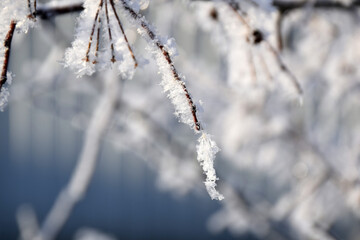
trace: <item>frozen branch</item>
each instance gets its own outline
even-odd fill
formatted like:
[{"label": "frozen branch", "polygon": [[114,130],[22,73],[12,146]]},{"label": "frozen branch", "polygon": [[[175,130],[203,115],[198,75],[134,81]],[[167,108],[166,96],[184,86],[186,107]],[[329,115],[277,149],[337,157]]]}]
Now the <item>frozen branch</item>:
[{"label": "frozen branch", "polygon": [[15,28],[16,28],[16,21],[12,20],[9,27],[9,30],[4,40],[4,47],[5,51],[4,53],[4,57],[1,74],[0,79],[0,93],[4,84],[6,83],[7,79],[7,75],[9,62],[11,46],[12,41]]},{"label": "frozen branch", "polygon": [[48,3],[46,4],[38,4],[38,6],[36,10],[36,16],[46,20],[54,17],[57,16],[66,14],[71,13],[79,12],[83,10],[83,2],[80,2],[76,3],[71,3],[67,5],[53,5]]},{"label": "frozen branch", "polygon": [[248,37],[247,35],[247,37],[251,44],[255,45],[263,43],[269,51],[274,57],[279,67],[292,83],[296,90],[296,91],[300,98],[300,101],[302,101],[301,97],[303,93],[302,87],[295,76],[284,63],[279,53],[270,43],[266,38],[265,40],[264,34],[258,29],[253,28],[248,20],[246,19],[246,15],[240,7],[238,3],[233,0],[231,0],[228,4],[231,9],[235,12],[238,18],[243,25],[247,30]]},{"label": "frozen branch", "polygon": [[[79,12],[83,10],[83,5],[82,1],[77,3],[72,3],[67,5],[57,6],[52,6],[49,4],[38,4],[36,11],[36,15],[43,19],[49,19],[56,16],[70,13]],[[360,0],[353,0],[350,4],[346,5],[340,2],[330,1],[316,1],[313,6],[313,8],[322,9],[352,10],[355,7],[360,7]],[[306,3],[306,1],[288,1],[274,0],[272,4],[277,9],[281,12],[289,12],[303,7]],[[202,1],[207,2],[212,0],[191,0],[195,2],[198,1]]]},{"label": "frozen branch", "polygon": [[68,184],[62,191],[56,200],[55,204],[51,209],[44,222],[39,233],[35,239],[40,240],[45,240],[54,239],[70,215],[73,208],[84,196],[94,173],[97,162],[101,138],[104,135],[113,115],[117,100],[117,96],[119,87],[117,78],[113,76],[107,76],[104,91],[94,113],[87,130],[85,137],[83,148],[76,167]]},{"label": "frozen branch", "polygon": [[[312,6],[313,8],[322,9],[327,9],[332,10],[330,9],[343,10],[353,10],[355,6],[356,7],[360,7],[360,0],[354,0],[348,4],[345,4],[339,1],[315,1],[313,5]],[[309,1],[288,1],[274,0],[272,5],[277,8],[280,12],[288,12],[304,7],[307,3]]]},{"label": "frozen branch", "polygon": [[[347,10],[351,10],[355,7],[360,7],[360,0],[354,0],[348,4],[345,4],[339,1],[319,1],[319,0],[314,3],[313,7],[315,8],[324,9],[332,9]],[[288,11],[292,11],[303,7],[307,4],[307,0],[288,1],[280,0],[273,0],[273,1],[271,5],[276,8],[280,11],[284,12]],[[211,1],[215,2],[218,0],[192,0],[193,2],[200,1],[207,2],[211,2]],[[255,2],[252,3],[256,4]]]},{"label": "frozen branch", "polygon": [[181,87],[185,95],[188,102],[189,108],[190,108],[195,128],[198,132],[201,128],[200,122],[198,121],[196,105],[194,104],[192,99],[183,80],[181,78],[177,70],[174,65],[169,52],[164,45],[159,39],[155,33],[149,25],[142,17],[142,16],[132,9],[130,5],[124,0],[120,0],[124,8],[133,19],[133,20],[138,21],[141,27],[145,32],[145,33],[150,40],[154,42],[155,46],[161,51],[162,55],[166,62],[169,66],[174,79],[176,80]]},{"label": "frozen branch", "polygon": [[112,0],[110,0],[110,4],[111,6],[116,19],[119,27],[121,31],[128,48],[129,51],[134,62],[134,67],[136,68],[138,65],[138,63],[136,59],[132,49],[130,45],[124,30],[121,22],[116,11],[114,1]]},{"label": "frozen branch", "polygon": [[196,133],[201,133],[197,147],[197,159],[201,166],[206,176],[205,185],[209,194],[212,199],[221,200],[225,197],[216,190],[216,182],[218,179],[214,167],[214,162],[216,154],[219,150],[215,142],[211,138],[211,136],[204,131],[198,119],[196,106],[193,101],[183,79],[184,79],[178,72],[171,57],[173,51],[168,43],[165,45],[161,39],[146,20],[146,19],[133,9],[126,0],[120,0],[124,9],[128,13],[128,18],[132,18],[133,23],[137,26],[140,33],[148,42],[151,47],[161,73],[162,73],[162,80],[161,84],[163,87],[165,92],[168,92],[168,96],[172,102],[175,108],[175,114],[179,117],[181,121],[192,127]]},{"label": "frozen branch", "polygon": [[38,222],[35,211],[34,210],[31,206],[27,205],[21,205],[17,211],[16,218],[19,227],[20,235],[20,239],[23,240],[32,240],[35,235],[38,231],[39,227]]}]

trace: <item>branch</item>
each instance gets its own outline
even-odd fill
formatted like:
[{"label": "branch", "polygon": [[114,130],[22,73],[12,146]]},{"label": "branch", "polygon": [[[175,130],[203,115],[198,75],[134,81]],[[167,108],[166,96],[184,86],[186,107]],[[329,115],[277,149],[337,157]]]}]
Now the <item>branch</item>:
[{"label": "branch", "polygon": [[118,90],[118,79],[110,75],[106,80],[104,92],[95,110],[87,130],[81,154],[76,167],[68,184],[62,191],[56,200],[54,205],[47,216],[38,235],[35,239],[40,240],[45,240],[54,239],[70,215],[74,207],[84,196],[94,173],[97,162],[100,143],[102,137],[105,133],[108,126],[112,118],[116,106]]},{"label": "branch", "polygon": [[18,225],[20,233],[20,240],[32,240],[34,236],[38,231],[38,222],[35,211],[34,210],[30,205],[23,205],[18,208],[16,215],[16,218]]},{"label": "branch", "polygon": [[[54,17],[60,15],[71,13],[79,12],[83,10],[83,3],[79,1],[79,3],[60,6],[53,6],[49,4],[38,4],[35,15],[43,19],[49,19]],[[346,4],[340,2],[326,1],[316,1],[313,6],[314,8],[323,9],[351,10],[356,7],[360,7],[360,0],[355,0],[351,3],[346,5]],[[304,7],[307,1],[291,1],[273,0],[272,5],[276,8],[281,12],[288,12]],[[208,2],[213,0],[191,0],[194,2],[199,1]]]},{"label": "branch", "polygon": [[119,17],[116,11],[114,1],[112,0],[110,0],[110,4],[112,8],[114,14],[118,23],[118,24],[123,36],[126,43],[129,51],[134,62],[134,67],[136,68],[138,65],[137,61],[130,45],[124,30]]},{"label": "branch", "polygon": [[[96,24],[96,22],[98,22],[100,26],[101,19],[102,18],[98,16],[103,5],[103,0],[101,0],[95,15],[94,21],[92,26],[91,35],[90,33],[88,48],[86,53],[85,60],[87,62],[89,62],[89,55],[91,48],[93,38],[95,30]],[[98,25],[97,33],[98,32],[97,36],[96,53],[95,55],[97,55],[99,43],[99,31],[100,29]],[[93,60],[96,61],[96,60],[97,59]]]},{"label": "branch", "polygon": [[192,127],[196,133],[202,133],[198,140],[197,151],[197,159],[200,164],[201,165],[206,176],[205,185],[209,194],[212,199],[221,200],[225,197],[216,190],[216,181],[218,180],[214,166],[215,156],[219,149],[214,141],[212,140],[210,135],[205,132],[198,120],[197,113],[197,109],[190,95],[183,79],[176,69],[173,61],[166,45],[162,43],[159,37],[145,19],[130,6],[127,0],[120,0],[124,10],[128,13],[128,18],[137,26],[140,33],[148,42],[152,48],[159,68],[162,73],[162,84],[165,91],[175,107],[175,111],[182,122],[187,124]]},{"label": "branch", "polygon": [[246,14],[235,0],[230,0],[226,2],[230,9],[231,8],[247,31],[247,37],[249,44],[257,45],[262,43],[269,51],[274,57],[280,69],[288,78],[294,87],[296,91],[300,98],[300,104],[302,101],[302,97],[303,91],[301,86],[299,82],[295,76],[284,63],[279,53],[270,43],[265,37],[264,39],[264,34],[258,29],[252,27],[249,20],[246,18]]},{"label": "branch", "polygon": [[197,112],[196,105],[194,104],[192,99],[188,91],[184,81],[181,78],[174,65],[169,53],[161,42],[157,37],[155,33],[148,24],[142,17],[141,15],[136,12],[128,5],[127,1],[123,0],[121,0],[121,2],[124,8],[132,18],[136,21],[140,21],[140,24],[143,29],[149,38],[153,41],[156,46],[161,52],[163,56],[170,68],[172,74],[175,80],[180,84],[188,102],[188,104],[190,108],[193,119],[194,125],[196,130],[199,131],[201,130],[201,126],[197,116]]},{"label": "branch", "polygon": [[14,31],[16,27],[16,22],[13,20],[12,20],[9,27],[9,30],[4,40],[4,47],[5,51],[4,54],[4,58],[1,75],[0,78],[0,91],[1,93],[2,86],[6,83],[7,79],[8,66],[9,62],[11,46]]},{"label": "branch", "polygon": [[[341,2],[331,1],[322,1],[318,0],[314,3],[313,8],[326,9],[351,10],[356,7],[360,7],[360,0],[354,0],[349,4],[345,4]],[[290,1],[278,0],[273,0],[272,5],[272,6],[276,8],[280,11],[283,12],[287,12],[295,10],[303,7],[307,4],[307,0]],[[218,0],[191,0],[194,2],[217,2],[221,1],[225,2],[229,2],[230,1]]]},{"label": "branch", "polygon": [[[345,4],[340,2],[330,1],[317,1],[313,4],[312,8],[325,9],[348,10],[352,10],[356,7],[360,7],[360,0],[354,0],[349,4]],[[289,1],[273,0],[273,6],[277,8],[280,12],[288,12],[304,7],[307,3],[307,1]]]},{"label": "branch", "polygon": [[[196,131],[201,129],[200,123],[198,120],[196,106],[193,101],[188,91],[186,86],[180,77],[172,61],[168,52],[160,41],[155,39],[156,37],[155,33],[151,29],[146,22],[142,20],[140,15],[133,10],[125,1],[121,1],[125,9],[134,20],[140,20],[141,22],[141,26],[146,32],[148,36],[151,40],[156,41],[156,45],[162,53],[170,67],[173,75],[176,80],[181,84],[191,110]],[[39,5],[35,14],[43,19],[48,19],[55,16],[74,12],[81,11],[84,9],[81,2],[76,4],[67,5],[59,6],[52,6],[48,4]],[[134,57],[133,58],[135,62],[135,67],[138,65]],[[111,3],[114,1],[110,1]]]},{"label": "branch", "polygon": [[38,4],[38,6],[36,10],[36,14],[34,14],[42,19],[47,20],[56,16],[71,13],[79,12],[85,9],[83,7],[83,2],[78,2],[80,3],[66,5],[58,6],[53,6],[49,4]]}]

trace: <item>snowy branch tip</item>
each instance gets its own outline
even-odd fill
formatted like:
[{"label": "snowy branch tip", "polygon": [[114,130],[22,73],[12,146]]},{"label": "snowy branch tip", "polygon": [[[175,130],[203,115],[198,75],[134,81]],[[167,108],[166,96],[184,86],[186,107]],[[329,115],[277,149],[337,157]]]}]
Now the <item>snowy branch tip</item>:
[{"label": "snowy branch tip", "polygon": [[223,200],[225,197],[216,190],[216,180],[218,180],[214,167],[214,161],[216,154],[220,149],[217,147],[216,143],[212,140],[210,135],[205,132],[204,131],[198,141],[199,143],[197,146],[197,159],[200,163],[206,176],[205,185],[208,192],[211,198],[217,200]]}]

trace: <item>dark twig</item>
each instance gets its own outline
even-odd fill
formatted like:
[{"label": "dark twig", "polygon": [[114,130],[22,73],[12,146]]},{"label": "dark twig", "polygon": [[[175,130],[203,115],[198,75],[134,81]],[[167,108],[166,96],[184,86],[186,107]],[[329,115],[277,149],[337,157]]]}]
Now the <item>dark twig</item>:
[{"label": "dark twig", "polygon": [[110,0],[110,4],[111,6],[118,23],[118,24],[123,35],[125,41],[126,41],[128,49],[134,62],[134,67],[136,68],[138,65],[137,61],[133,52],[126,36],[122,25],[115,8],[113,0]]},{"label": "dark twig", "polygon": [[31,9],[31,4],[30,0],[27,0],[28,7],[29,13],[28,18],[32,18],[33,17],[33,13]]},{"label": "dark twig", "polygon": [[99,16],[98,23],[97,34],[96,43],[95,54],[95,58],[92,63],[95,64],[97,63],[98,52],[99,50],[100,34],[101,16],[100,18]]},{"label": "dark twig", "polygon": [[258,44],[263,43],[268,49],[270,53],[274,56],[281,71],[286,75],[287,75],[290,80],[294,86],[297,92],[300,96],[303,94],[303,91],[300,84],[293,73],[290,71],[283,61],[278,51],[264,38],[262,33],[261,31],[257,29],[253,29],[249,22],[247,21],[246,17],[241,13],[243,12],[238,4],[234,4],[234,0],[231,0],[228,4],[231,9],[235,12],[241,22],[247,30],[247,34],[252,35],[247,37],[251,39],[250,40],[249,42],[255,45]]},{"label": "dark twig", "polygon": [[260,64],[265,73],[266,77],[269,81],[273,81],[273,78],[266,63],[265,62],[263,55],[261,53],[258,55]]},{"label": "dark twig", "polygon": [[[55,7],[49,7],[44,4],[37,7],[36,11],[36,15],[43,19],[49,19],[56,16],[71,13],[82,11],[84,9],[82,3],[77,4],[72,4],[67,6]],[[356,7],[360,7],[360,0],[354,0],[351,4],[345,5],[340,2],[326,1],[317,1],[313,7],[319,9],[347,10],[351,10]],[[277,9],[282,12],[289,12],[303,7],[306,3],[306,1],[293,1],[295,2],[286,1],[286,2],[278,0],[274,0],[272,4]],[[191,0],[195,2],[197,1],[201,2],[202,1],[207,2],[212,0]]]},{"label": "dark twig", "polygon": [[108,9],[108,2],[109,1],[105,0],[105,11],[107,23],[109,39],[111,47],[111,51],[112,55],[111,62],[116,62],[116,60],[114,52],[114,46],[113,42],[111,29],[109,16]]},{"label": "dark twig", "polygon": [[[314,3],[313,8],[324,9],[329,9],[345,10],[345,11],[354,9],[354,7],[360,7],[360,0],[354,0],[349,4],[345,4],[340,2],[334,1],[322,1],[318,0]],[[283,12],[287,12],[302,8],[303,7],[307,4],[307,0],[288,1],[278,0],[273,0],[272,5],[272,6],[276,8],[280,11]],[[191,0],[194,2],[212,2],[210,1],[216,2],[213,0]],[[254,3],[256,2],[251,1]],[[226,2],[228,1],[223,1]]]},{"label": "dark twig", "polygon": [[[340,10],[344,10],[349,11],[347,10],[352,10],[356,7],[360,7],[360,0],[354,0],[349,4],[345,4],[340,2],[334,1],[317,1],[313,4],[312,8],[323,9],[329,9],[329,10],[333,9]],[[307,4],[307,1],[289,1],[273,0],[273,6],[277,8],[280,12],[286,13],[303,7]]]},{"label": "dark twig", "polygon": [[36,0],[33,0],[33,4],[31,7],[31,0],[28,0],[27,3],[28,3],[28,7],[29,13],[28,18],[35,20],[36,18],[36,6],[37,8]]},{"label": "dark twig", "polygon": [[4,58],[1,75],[0,80],[0,92],[1,90],[3,85],[6,83],[7,79],[8,66],[9,62],[11,46],[14,31],[16,27],[16,23],[14,20],[10,22],[9,30],[4,40],[4,47],[5,49]]},{"label": "dark twig", "polygon": [[160,40],[156,38],[156,35],[151,29],[147,22],[142,19],[141,15],[135,12],[128,4],[126,0],[121,0],[121,2],[124,8],[134,20],[140,20],[141,26],[145,31],[150,39],[155,42],[155,44],[157,47],[162,53],[170,68],[174,78],[177,81],[181,84],[183,90],[188,101],[189,106],[191,109],[192,114],[195,127],[195,128],[198,132],[201,128],[200,122],[198,121],[196,105],[194,104],[192,99],[183,80],[180,77],[176,69],[168,51],[166,50],[164,46],[160,41]]},{"label": "dark twig", "polygon": [[101,0],[97,10],[95,16],[91,32],[89,40],[88,48],[86,53],[85,60],[87,62],[89,62],[89,51],[90,53],[93,37],[95,30],[97,20],[98,22],[99,13],[102,8],[103,4],[103,0]]},{"label": "dark twig", "polygon": [[301,86],[294,74],[290,71],[283,61],[279,53],[268,41],[264,41],[265,45],[274,56],[282,72],[286,74],[291,81],[295,88],[297,92],[300,96],[303,94],[303,91]]},{"label": "dark twig", "polygon": [[257,75],[256,68],[255,66],[253,53],[251,47],[248,47],[247,51],[248,63],[250,67],[250,74],[252,79],[252,83],[255,84],[257,83]]},{"label": "dark twig", "polygon": [[276,18],[275,27],[275,32],[278,50],[281,51],[283,50],[283,45],[282,32],[281,34],[283,22],[284,17],[284,13],[283,12],[279,12]]},{"label": "dark twig", "polygon": [[36,19],[37,7],[37,0],[34,0],[33,7],[34,7],[33,11],[33,15]]},{"label": "dark twig", "polygon": [[49,7],[44,4],[45,5],[39,5],[36,10],[36,16],[38,16],[42,19],[46,20],[52,18],[56,16],[62,15],[70,13],[80,12],[80,11],[84,10],[82,3],[80,4],[73,4],[66,6]]}]

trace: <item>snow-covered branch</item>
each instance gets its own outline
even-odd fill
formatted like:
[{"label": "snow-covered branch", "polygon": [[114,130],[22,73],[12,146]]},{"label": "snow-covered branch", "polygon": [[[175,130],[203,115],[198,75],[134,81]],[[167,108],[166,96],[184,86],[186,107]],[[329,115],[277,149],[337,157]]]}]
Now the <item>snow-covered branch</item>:
[{"label": "snow-covered branch", "polygon": [[[12,41],[14,32],[16,27],[16,21],[12,20],[10,24],[9,29],[5,37],[4,41],[3,48],[1,48],[1,53],[3,59],[1,60],[0,60],[2,67],[0,78],[0,111],[2,111],[6,105],[8,101],[8,95],[9,97],[8,89],[3,87],[9,77],[11,80],[11,73],[8,72],[9,61]],[[10,82],[12,81],[7,81]]]},{"label": "snow-covered branch", "polygon": [[98,154],[102,138],[105,134],[108,126],[112,119],[118,98],[119,88],[119,79],[108,73],[104,80],[105,82],[104,89],[95,109],[84,138],[84,143],[75,169],[67,186],[62,190],[44,221],[40,229],[40,231],[34,239],[41,240],[47,240],[54,239],[69,217],[75,205],[83,198],[90,183],[96,167],[98,158]]}]

